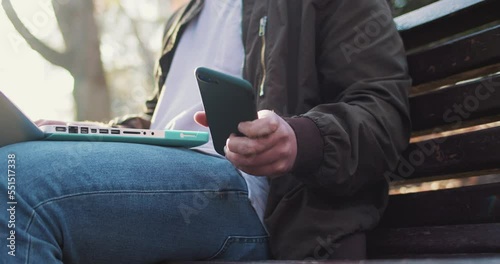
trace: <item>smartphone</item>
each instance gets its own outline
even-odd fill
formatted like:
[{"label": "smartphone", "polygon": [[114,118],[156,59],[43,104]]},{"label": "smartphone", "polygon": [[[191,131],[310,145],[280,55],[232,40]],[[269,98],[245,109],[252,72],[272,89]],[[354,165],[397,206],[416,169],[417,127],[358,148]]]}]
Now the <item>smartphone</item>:
[{"label": "smartphone", "polygon": [[254,91],[251,84],[247,81],[227,74],[203,67],[195,69],[195,73],[199,88],[214,146],[216,152],[224,156],[224,149],[227,140],[232,132],[239,136],[243,136],[238,130],[238,123],[246,121],[251,121],[257,119],[257,115]]}]

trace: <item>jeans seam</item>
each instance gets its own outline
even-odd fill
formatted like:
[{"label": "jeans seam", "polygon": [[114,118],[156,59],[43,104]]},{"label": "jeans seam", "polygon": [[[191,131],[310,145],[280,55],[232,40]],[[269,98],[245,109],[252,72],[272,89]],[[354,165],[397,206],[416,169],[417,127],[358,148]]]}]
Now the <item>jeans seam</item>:
[{"label": "jeans seam", "polygon": [[156,194],[179,193],[228,193],[243,194],[249,196],[247,191],[227,189],[229,190],[222,190],[218,191],[214,190],[193,189],[191,190],[156,190],[152,191],[142,190],[131,190],[109,191],[98,191],[84,192],[69,194],[51,198],[41,202],[34,206],[33,211],[42,206],[52,202],[80,196],[85,196],[115,194],[149,194],[151,195]]},{"label": "jeans seam", "polygon": [[225,240],[220,250],[215,253],[215,254],[205,260],[212,260],[218,256],[222,255],[223,254],[227,251],[229,247],[237,241],[241,243],[262,243],[266,241],[269,237],[268,235],[264,235],[260,236],[228,236]]},{"label": "jeans seam", "polygon": [[205,190],[194,189],[192,190],[166,190],[144,191],[140,190],[116,191],[104,191],[84,192],[72,194],[65,195],[48,199],[44,201],[39,203],[32,208],[32,212],[27,224],[25,231],[28,232],[37,214],[37,209],[43,206],[51,203],[60,201],[76,197],[85,196],[103,195],[116,194],[147,194],[151,195],[158,194],[181,193],[231,193],[243,195],[248,197],[248,193],[240,190],[221,190],[223,191]]},{"label": "jeans seam", "polygon": [[30,259],[31,245],[32,237],[30,234],[28,237],[28,244],[27,253],[26,262],[24,263],[28,264]]}]

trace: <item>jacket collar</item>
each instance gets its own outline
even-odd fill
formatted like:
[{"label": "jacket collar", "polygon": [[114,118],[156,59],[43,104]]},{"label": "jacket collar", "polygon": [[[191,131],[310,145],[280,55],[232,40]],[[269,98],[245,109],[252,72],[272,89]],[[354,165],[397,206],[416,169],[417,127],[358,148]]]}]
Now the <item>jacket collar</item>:
[{"label": "jacket collar", "polygon": [[204,0],[191,0],[188,4],[183,7],[176,13],[171,27],[164,33],[163,50],[162,55],[166,53],[171,51],[175,44],[180,31],[184,29],[185,25],[193,19],[199,14],[202,9],[204,4]]}]

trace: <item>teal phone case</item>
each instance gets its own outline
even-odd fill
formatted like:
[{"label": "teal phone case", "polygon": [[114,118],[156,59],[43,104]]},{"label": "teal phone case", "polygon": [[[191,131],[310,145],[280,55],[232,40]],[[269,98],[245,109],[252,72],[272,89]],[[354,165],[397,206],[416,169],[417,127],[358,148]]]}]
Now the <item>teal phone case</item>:
[{"label": "teal phone case", "polygon": [[257,119],[257,115],[254,92],[252,86],[248,81],[225,74],[211,69],[200,67],[195,72],[206,114],[215,149],[218,153],[224,156],[224,148],[226,141],[232,133],[242,136],[237,127],[240,122],[247,121],[251,121]]},{"label": "teal phone case", "polygon": [[121,135],[120,136],[109,134],[63,134],[55,133],[47,134],[44,140],[61,141],[80,141],[103,142],[115,142],[134,143],[154,145],[177,147],[187,147],[185,148],[195,147],[207,143],[209,139],[209,135],[207,132],[185,131],[172,131],[166,130],[163,138],[159,138],[137,137]]}]

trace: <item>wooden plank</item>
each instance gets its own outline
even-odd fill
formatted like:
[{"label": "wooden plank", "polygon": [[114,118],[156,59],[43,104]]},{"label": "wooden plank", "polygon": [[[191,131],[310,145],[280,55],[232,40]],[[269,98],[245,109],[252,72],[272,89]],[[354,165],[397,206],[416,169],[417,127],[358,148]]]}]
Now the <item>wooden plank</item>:
[{"label": "wooden plank", "polygon": [[484,127],[490,127],[497,126],[500,122],[500,114],[495,115],[491,115],[480,118],[469,120],[465,120],[460,124],[460,128],[457,129],[458,124],[456,122],[447,124],[442,126],[429,128],[430,129],[412,131],[411,140],[413,142],[421,141],[438,137],[441,135],[449,136],[457,134],[461,134],[469,131],[474,128],[477,128],[477,126]]},{"label": "wooden plank", "polygon": [[[454,179],[465,181],[465,183],[462,187],[475,185],[469,183],[470,178],[475,177],[479,177],[482,179],[478,182],[484,181],[482,178],[499,177],[500,173],[500,169],[494,169],[490,170],[485,170],[468,172],[451,174],[446,174],[437,176],[422,178],[411,179],[402,181],[394,181],[390,182],[390,188],[394,189],[395,188],[400,188],[406,186],[411,189],[411,185],[419,185],[425,183],[445,181],[447,180]],[[408,193],[414,193],[410,192]]]},{"label": "wooden plank", "polygon": [[[449,0],[433,0],[434,2],[430,3],[426,3],[426,1],[408,1],[407,5],[414,4],[420,6],[411,11],[396,17],[394,20],[397,26],[398,30],[407,30],[438,19],[453,13],[460,11],[480,2],[482,2],[485,0],[469,0],[465,1]],[[393,8],[396,8],[393,3]]]},{"label": "wooden plank", "polygon": [[415,85],[437,80],[474,69],[496,64],[500,62],[500,25],[481,31],[460,39],[456,40],[434,47],[414,53],[408,54],[409,71]]},{"label": "wooden plank", "polygon": [[493,183],[489,184],[479,185],[458,188],[390,196],[389,203],[379,226],[386,227],[411,227],[424,226],[447,225],[480,224],[478,223],[500,223],[500,183]]},{"label": "wooden plank", "polygon": [[396,181],[441,175],[473,171],[495,169],[500,168],[500,157],[499,153],[500,145],[500,127],[493,127],[472,132],[424,141],[411,144],[403,153],[400,162],[395,170],[391,172],[386,172],[386,177]]},{"label": "wooden plank", "polygon": [[410,98],[410,111],[413,131],[423,130],[445,125],[452,125],[455,129],[460,128],[461,123],[467,121],[494,115],[500,114],[500,74],[457,85]]},{"label": "wooden plank", "polygon": [[500,223],[493,224],[466,225],[450,226],[421,227],[409,228],[380,228],[375,230],[368,235],[367,242],[368,254],[370,258],[379,257],[385,257],[397,255],[441,254],[467,254],[490,253],[496,253],[500,252]]},{"label": "wooden plank", "polygon": [[424,94],[430,92],[455,84],[459,83],[465,80],[470,80],[482,77],[491,75],[500,72],[500,63],[495,64],[484,67],[475,69],[469,71],[456,74],[450,76],[445,78],[413,86],[410,89],[410,96],[412,97]]},{"label": "wooden plank", "polygon": [[496,12],[493,10],[500,10],[500,1],[494,0],[485,0],[463,9],[461,9],[448,15],[438,17],[425,23],[414,26],[400,31],[400,34],[404,41],[406,50],[410,50],[439,40],[456,34],[461,33],[486,24],[500,20],[500,12]]}]

